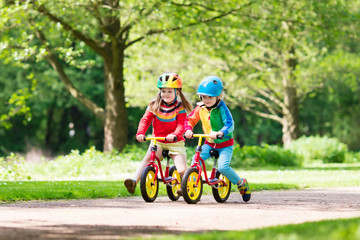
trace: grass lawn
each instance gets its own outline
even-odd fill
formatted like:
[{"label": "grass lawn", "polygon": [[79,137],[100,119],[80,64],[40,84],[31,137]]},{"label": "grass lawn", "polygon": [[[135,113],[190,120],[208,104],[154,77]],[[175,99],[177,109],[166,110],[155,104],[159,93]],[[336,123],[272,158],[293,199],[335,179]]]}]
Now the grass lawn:
[{"label": "grass lawn", "polygon": [[[238,171],[239,175],[248,179],[252,191],[284,189],[297,189],[311,187],[360,186],[360,163],[355,164],[332,164],[313,166],[300,169],[259,170],[254,170]],[[75,199],[107,198],[111,198],[133,196],[126,191],[122,181],[0,181],[0,201],[5,202],[12,201],[35,200]],[[160,183],[160,188],[159,195],[166,195],[166,189],[164,184]],[[211,194],[211,189],[208,185],[204,185],[204,194]],[[140,196],[140,190],[138,186],[134,196]],[[232,191],[237,191],[236,187],[232,186]]]},{"label": "grass lawn", "polygon": [[330,220],[315,222],[310,222],[302,224],[281,226],[245,231],[216,231],[199,234],[164,235],[158,235],[151,239],[161,239],[196,240],[214,240],[221,239],[225,240],[229,239],[244,240],[301,240],[305,239],[308,240],[356,240],[360,239],[360,218],[354,218],[350,219]]}]

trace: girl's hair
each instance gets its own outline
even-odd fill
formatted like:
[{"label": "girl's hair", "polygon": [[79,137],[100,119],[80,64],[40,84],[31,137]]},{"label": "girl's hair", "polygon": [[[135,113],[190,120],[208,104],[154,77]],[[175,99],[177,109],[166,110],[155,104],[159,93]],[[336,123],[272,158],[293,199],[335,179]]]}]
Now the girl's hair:
[{"label": "girl's hair", "polygon": [[[156,98],[152,100],[149,104],[149,109],[152,113],[156,114],[155,113],[160,110],[161,101],[162,101],[161,97],[161,93],[159,92]],[[181,89],[176,89],[174,90],[178,90],[181,100],[183,106],[188,113],[189,113],[192,111],[192,107],[191,103],[187,100],[185,96],[182,92]]]}]

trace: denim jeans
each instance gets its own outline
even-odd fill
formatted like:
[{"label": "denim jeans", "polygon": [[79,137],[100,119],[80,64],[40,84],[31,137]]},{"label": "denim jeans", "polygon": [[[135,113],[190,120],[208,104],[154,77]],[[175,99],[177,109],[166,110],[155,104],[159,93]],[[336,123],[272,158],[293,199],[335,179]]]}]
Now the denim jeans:
[{"label": "denim jeans", "polygon": [[[206,144],[205,143],[202,147],[202,153],[201,151],[200,156],[205,162],[209,157],[210,159],[210,150],[213,149],[217,150],[219,152],[218,167],[219,172],[228,178],[232,183],[236,185],[240,180],[241,179],[234,170],[230,167],[230,163],[232,158],[233,150],[233,146],[217,149],[213,148]],[[194,162],[194,158],[193,157],[192,163]]]}]

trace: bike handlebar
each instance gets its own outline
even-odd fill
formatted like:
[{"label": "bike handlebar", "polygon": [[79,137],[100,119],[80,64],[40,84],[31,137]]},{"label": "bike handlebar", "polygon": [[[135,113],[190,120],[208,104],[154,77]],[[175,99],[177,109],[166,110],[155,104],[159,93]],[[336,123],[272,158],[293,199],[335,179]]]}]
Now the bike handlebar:
[{"label": "bike handlebar", "polygon": [[[202,137],[205,138],[203,137],[207,138],[211,136],[208,134],[193,134],[192,138],[193,137]],[[222,135],[217,135],[217,139],[223,139],[224,136]]]},{"label": "bike handlebar", "polygon": [[[158,140],[167,141],[166,138],[167,137],[144,137],[144,141],[153,140]],[[176,142],[177,140],[177,136],[175,137],[173,142]]]},{"label": "bike handlebar", "polygon": [[167,139],[164,137],[145,137],[144,139],[145,141],[152,140],[161,140],[165,141]]}]

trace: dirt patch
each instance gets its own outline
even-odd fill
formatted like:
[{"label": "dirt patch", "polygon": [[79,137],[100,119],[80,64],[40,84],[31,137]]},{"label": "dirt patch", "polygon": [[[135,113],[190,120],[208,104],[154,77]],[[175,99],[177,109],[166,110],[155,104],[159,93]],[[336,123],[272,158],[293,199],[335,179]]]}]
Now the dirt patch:
[{"label": "dirt patch", "polygon": [[0,205],[0,239],[20,239],[24,240],[47,239],[122,239],[136,237],[145,237],[163,233],[178,234],[184,232],[200,232],[216,230],[243,230],[278,225],[293,224],[328,219],[360,217],[360,187],[315,189],[282,191],[267,191],[253,192],[250,203],[244,203],[238,193],[232,193],[227,202],[222,204],[217,203],[211,195],[202,196],[201,201],[194,205],[189,205],[181,199],[174,203],[166,197],[158,197],[154,203],[146,203],[141,197],[72,201],[34,202],[7,204]]}]

